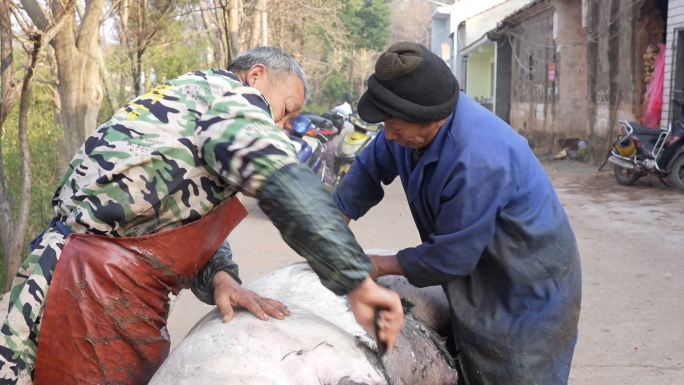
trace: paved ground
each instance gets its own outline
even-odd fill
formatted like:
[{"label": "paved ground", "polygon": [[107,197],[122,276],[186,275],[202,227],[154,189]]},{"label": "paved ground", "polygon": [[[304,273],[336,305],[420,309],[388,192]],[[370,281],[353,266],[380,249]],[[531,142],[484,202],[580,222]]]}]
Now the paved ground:
[{"label": "paved ground", "polygon": [[[618,186],[609,172],[598,173],[591,166],[569,161],[547,163],[547,170],[572,221],[582,254],[583,272],[583,305],[580,324],[580,339],[576,351],[570,383],[576,385],[684,385],[684,282],[684,195],[648,178],[633,187]],[[275,268],[300,260],[283,242],[275,229],[259,211],[253,201],[247,201],[252,215],[230,236],[244,282],[249,282]],[[359,222],[351,225],[363,247],[399,249],[417,244],[419,239],[399,184],[388,187],[385,199]],[[211,308],[196,301],[190,293],[184,292],[176,299],[169,325],[173,343],[177,343],[195,322]]]}]

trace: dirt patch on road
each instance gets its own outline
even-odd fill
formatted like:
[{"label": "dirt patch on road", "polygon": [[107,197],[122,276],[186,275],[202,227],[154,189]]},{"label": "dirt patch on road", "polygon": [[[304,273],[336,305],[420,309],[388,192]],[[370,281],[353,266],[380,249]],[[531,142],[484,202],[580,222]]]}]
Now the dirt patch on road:
[{"label": "dirt patch on road", "polygon": [[684,194],[675,188],[663,184],[657,177],[651,176],[642,177],[634,186],[624,186],[617,183],[613,175],[612,168],[609,164],[602,171],[598,171],[596,166],[574,161],[548,161],[543,163],[549,176],[558,190],[562,192],[574,195],[582,195],[597,203],[614,202],[618,200],[629,202],[638,202],[643,205],[656,204],[660,205],[664,204],[671,205],[679,212],[684,213],[684,206],[683,202]]}]

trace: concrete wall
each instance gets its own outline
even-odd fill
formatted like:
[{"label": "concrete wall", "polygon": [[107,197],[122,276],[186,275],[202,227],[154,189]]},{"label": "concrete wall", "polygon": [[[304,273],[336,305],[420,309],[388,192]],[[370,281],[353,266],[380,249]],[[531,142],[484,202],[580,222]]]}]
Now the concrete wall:
[{"label": "concrete wall", "polygon": [[478,99],[489,99],[490,104],[493,97],[492,88],[494,80],[492,72],[492,66],[495,61],[495,44],[491,42],[482,45],[468,54],[468,61],[467,78],[465,92],[472,97]]},{"label": "concrete wall", "polygon": [[[444,52],[444,45],[450,45],[450,40],[449,36],[450,34],[449,15],[443,13],[435,12],[432,17],[431,33],[430,50],[441,57],[446,61],[449,62],[451,58],[449,57],[445,57],[446,52]],[[453,53],[449,51],[448,55],[453,55]]]},{"label": "concrete wall", "polygon": [[554,123],[557,112],[557,93],[556,80],[549,76],[549,65],[557,65],[553,37],[553,9],[550,2],[545,2],[525,14],[525,18],[508,30],[504,38],[512,43],[511,99],[510,124],[515,128],[531,138],[533,135],[549,133],[553,131]]},{"label": "concrete wall", "polygon": [[[508,41],[511,45],[510,104],[510,123],[540,147],[552,146],[558,139],[578,137],[589,141],[590,151],[602,158],[615,132],[610,129],[617,127],[617,119],[634,120],[640,116],[643,103],[643,52],[647,44],[658,37],[658,23],[662,18],[655,0],[646,0],[642,3],[631,0],[539,0],[532,5],[507,19],[503,27],[492,34],[500,43]],[[680,14],[684,16],[684,5]],[[497,92],[498,98],[503,92]]]},{"label": "concrete wall", "polygon": [[595,156],[594,160],[600,160],[620,128],[618,120],[640,121],[643,109],[644,79],[643,55],[648,44],[657,42],[662,36],[662,13],[658,10],[657,0],[645,0],[641,3],[630,0],[609,0],[598,2],[586,1],[588,9],[585,22],[588,35],[587,53],[588,91],[588,128],[586,137],[589,141],[590,149]]},{"label": "concrete wall", "polygon": [[616,123],[611,116],[611,110],[616,109],[615,117],[630,120],[635,120],[634,102],[635,92],[635,78],[636,64],[633,60],[634,44],[634,27],[633,23],[635,12],[633,0],[611,0],[590,4],[590,18],[587,30],[590,36],[588,64],[589,78],[589,96],[590,102],[588,135],[594,145],[600,144],[606,148],[608,143],[600,143],[607,140],[610,130]]},{"label": "concrete wall", "polygon": [[[490,1],[486,3],[480,0],[476,0],[472,2],[478,11],[471,16],[465,19],[466,25],[465,46],[467,47],[479,39],[485,34],[496,27],[497,23],[514,12],[532,2],[532,0],[517,0],[495,1]],[[461,1],[457,1],[454,5],[458,11]]]},{"label": "concrete wall", "polygon": [[581,0],[557,0],[554,4],[556,16],[555,34],[558,62],[557,74],[558,92],[558,112],[554,128],[555,132],[567,137],[586,137],[587,130],[588,98],[587,75],[587,50],[586,45],[580,43],[587,40],[586,30],[582,27]]},{"label": "concrete wall", "polygon": [[[443,44],[448,43],[449,35],[457,36],[459,26],[463,27],[461,39],[456,38],[453,44],[452,57],[446,61],[460,81],[465,70],[461,65],[465,60],[460,56],[460,51],[479,39],[486,33],[496,27],[497,23],[514,11],[533,1],[534,0],[458,0],[453,5],[446,7],[439,7],[433,15],[432,28],[437,31],[432,33],[431,47],[432,51],[441,56]],[[447,14],[449,30],[445,31],[442,26],[446,25],[442,19]]]},{"label": "concrete wall", "polygon": [[466,93],[475,98],[492,98],[491,91],[491,70],[490,66],[493,61],[493,56],[488,57],[471,55],[468,59],[467,84]]},{"label": "concrete wall", "polygon": [[673,109],[671,101],[673,97],[673,89],[675,60],[676,44],[676,34],[677,30],[684,29],[684,0],[669,0],[668,5],[666,54],[665,75],[664,83],[663,106],[661,117],[661,126],[665,128],[671,117]]}]

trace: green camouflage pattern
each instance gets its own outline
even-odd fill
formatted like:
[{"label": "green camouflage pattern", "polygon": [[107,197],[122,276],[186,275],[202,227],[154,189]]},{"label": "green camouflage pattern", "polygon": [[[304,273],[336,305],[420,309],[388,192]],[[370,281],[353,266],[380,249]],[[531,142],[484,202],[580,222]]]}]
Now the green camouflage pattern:
[{"label": "green camouflage pattern", "polygon": [[134,236],[153,233],[196,220],[209,212],[223,200],[239,191],[253,197],[271,173],[285,165],[297,162],[295,151],[286,134],[274,125],[268,104],[256,89],[243,85],[234,74],[222,70],[192,72],[153,88],[118,111],[87,140],[72,161],[58,188],[53,201],[56,213],[73,231],[112,236]]},{"label": "green camouflage pattern", "polygon": [[0,332],[0,384],[17,384],[21,385],[32,384],[31,377],[35,364],[40,323],[43,310],[43,306],[56,263],[63,248],[65,240],[63,235],[54,229],[50,227],[42,236],[42,240],[26,259],[18,271],[14,279],[9,301],[9,308]]}]

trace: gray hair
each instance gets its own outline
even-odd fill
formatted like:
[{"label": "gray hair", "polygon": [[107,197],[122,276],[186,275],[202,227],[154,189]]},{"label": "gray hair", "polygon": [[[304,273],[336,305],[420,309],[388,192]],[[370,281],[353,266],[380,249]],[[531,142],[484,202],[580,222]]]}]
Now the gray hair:
[{"label": "gray hair", "polygon": [[308,100],[309,94],[309,89],[306,76],[302,68],[292,55],[281,49],[273,47],[259,47],[243,52],[236,56],[228,67],[228,71],[237,72],[247,71],[255,65],[260,64],[264,65],[267,70],[290,73],[298,76],[301,80],[304,86],[305,100]]}]

